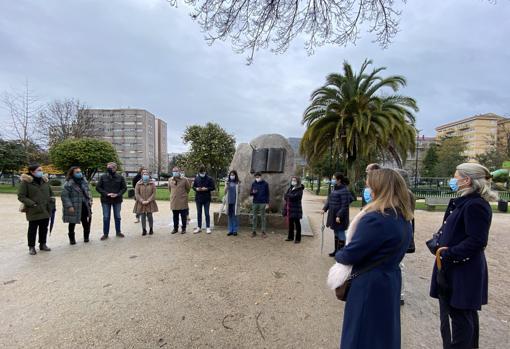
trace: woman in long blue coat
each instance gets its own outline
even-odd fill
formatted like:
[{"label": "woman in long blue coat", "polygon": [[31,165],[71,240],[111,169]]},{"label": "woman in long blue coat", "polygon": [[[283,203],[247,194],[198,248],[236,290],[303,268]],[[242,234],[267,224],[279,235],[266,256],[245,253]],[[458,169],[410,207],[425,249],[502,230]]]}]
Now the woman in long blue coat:
[{"label": "woman in long blue coat", "polygon": [[391,169],[381,169],[368,173],[367,183],[371,190],[373,201],[363,209],[361,218],[354,228],[352,239],[344,248],[337,252],[335,258],[338,263],[353,266],[351,275],[360,274],[352,280],[345,307],[340,349],[399,349],[401,345],[400,307],[401,272],[399,265],[405,254],[411,240],[412,233],[411,220],[413,216],[406,184],[401,176]]},{"label": "woman in long blue coat", "polygon": [[442,260],[442,270],[445,276],[446,282],[439,285],[437,281],[438,270],[435,264],[431,281],[430,296],[439,299],[440,309],[441,331],[444,349],[456,348],[463,349],[478,348],[478,337],[479,329],[477,312],[488,302],[488,270],[484,250],[487,245],[492,216],[492,212],[489,202],[497,200],[497,194],[490,189],[490,174],[486,167],[473,163],[466,163],[458,166],[454,177],[450,182],[451,190],[459,192],[460,197],[451,200],[444,217],[438,241]]}]

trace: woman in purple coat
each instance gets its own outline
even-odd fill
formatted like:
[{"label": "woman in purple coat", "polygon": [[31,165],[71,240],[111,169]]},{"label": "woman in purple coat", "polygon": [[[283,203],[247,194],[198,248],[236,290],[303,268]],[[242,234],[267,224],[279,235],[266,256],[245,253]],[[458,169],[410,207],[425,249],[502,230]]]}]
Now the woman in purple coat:
[{"label": "woman in purple coat", "polygon": [[439,235],[438,246],[441,250],[442,270],[445,276],[446,282],[439,285],[437,281],[438,270],[435,264],[433,271],[430,295],[439,299],[441,326],[441,332],[444,349],[465,349],[478,348],[478,311],[488,302],[488,275],[487,264],[484,251],[487,245],[492,216],[492,212],[489,202],[497,200],[497,194],[491,190],[490,183],[491,176],[487,168],[475,163],[465,163],[458,166],[454,176],[449,183],[452,190],[459,192],[460,197],[451,200],[447,209]]}]

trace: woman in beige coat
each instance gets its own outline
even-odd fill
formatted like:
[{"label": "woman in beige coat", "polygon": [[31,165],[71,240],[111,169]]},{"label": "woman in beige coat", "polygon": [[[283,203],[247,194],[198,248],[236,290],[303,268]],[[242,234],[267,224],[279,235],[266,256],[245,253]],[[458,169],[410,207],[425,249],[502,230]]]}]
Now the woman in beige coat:
[{"label": "woman in beige coat", "polygon": [[135,202],[134,212],[137,216],[141,217],[142,227],[142,234],[143,236],[147,235],[146,224],[147,219],[149,223],[149,235],[153,235],[153,213],[158,211],[158,207],[156,201],[156,187],[155,183],[151,179],[148,170],[143,170],[141,180],[138,181],[135,187],[135,196],[136,204]]},{"label": "woman in beige coat", "polygon": [[178,167],[174,167],[172,173],[173,177],[169,181],[170,199],[170,203],[171,209],[173,213],[173,219],[174,227],[172,234],[178,233],[179,221],[179,215],[181,218],[182,230],[182,234],[186,234],[187,215],[189,211],[188,200],[188,195],[191,189],[191,185],[187,178],[181,175],[180,169]]}]

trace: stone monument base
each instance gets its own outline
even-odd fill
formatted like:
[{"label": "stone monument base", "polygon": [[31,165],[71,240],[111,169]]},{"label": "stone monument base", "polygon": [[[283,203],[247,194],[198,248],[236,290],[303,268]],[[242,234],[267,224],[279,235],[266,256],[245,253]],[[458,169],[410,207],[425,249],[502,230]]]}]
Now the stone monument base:
[{"label": "stone monument base", "polygon": [[[288,228],[286,218],[279,214],[266,214],[267,227],[268,231],[280,231],[286,233]],[[242,213],[238,215],[239,219],[239,226],[242,228],[251,228],[252,224],[252,215],[248,213]],[[217,227],[227,227],[228,223],[228,217],[226,214],[222,214],[219,218],[219,212],[214,212],[214,225]],[[304,216],[301,220],[302,236],[313,236],[313,232],[309,222],[308,217]]]}]

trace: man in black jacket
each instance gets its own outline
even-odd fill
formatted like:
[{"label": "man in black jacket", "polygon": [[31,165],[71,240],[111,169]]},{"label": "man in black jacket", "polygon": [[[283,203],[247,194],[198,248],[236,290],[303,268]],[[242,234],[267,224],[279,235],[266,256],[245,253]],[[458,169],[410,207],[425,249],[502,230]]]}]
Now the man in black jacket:
[{"label": "man in black jacket", "polygon": [[194,231],[194,233],[200,233],[202,228],[202,207],[204,210],[206,221],[206,233],[210,234],[212,232],[210,226],[210,214],[211,192],[215,190],[215,184],[213,179],[207,174],[204,166],[200,166],[199,172],[194,181],[192,187],[195,192],[195,199],[197,210],[197,226]]},{"label": "man in black jacket", "polygon": [[126,182],[123,176],[116,173],[117,167],[116,163],[111,162],[107,164],[107,173],[101,175],[95,189],[101,194],[101,201],[103,213],[103,235],[100,240],[106,240],[109,234],[111,209],[113,208],[116,234],[117,237],[125,237],[121,232],[121,211],[122,197],[127,189]]}]

